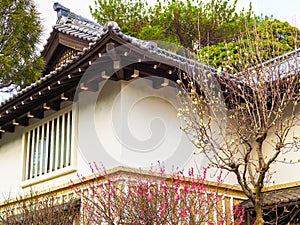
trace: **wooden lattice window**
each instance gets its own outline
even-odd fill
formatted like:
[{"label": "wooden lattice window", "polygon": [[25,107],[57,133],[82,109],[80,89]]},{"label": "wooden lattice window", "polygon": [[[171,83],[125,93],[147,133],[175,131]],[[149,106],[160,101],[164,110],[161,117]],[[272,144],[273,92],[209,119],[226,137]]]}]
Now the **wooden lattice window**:
[{"label": "wooden lattice window", "polygon": [[25,134],[25,150],[26,159],[25,180],[29,180],[40,176],[46,174],[71,166],[72,162],[72,132],[72,110],[67,111],[29,130]]},{"label": "wooden lattice window", "polygon": [[61,57],[55,66],[55,67],[59,67],[67,62],[67,60],[71,60],[72,56],[76,55],[77,51],[73,49],[68,49],[70,50],[66,50]]}]

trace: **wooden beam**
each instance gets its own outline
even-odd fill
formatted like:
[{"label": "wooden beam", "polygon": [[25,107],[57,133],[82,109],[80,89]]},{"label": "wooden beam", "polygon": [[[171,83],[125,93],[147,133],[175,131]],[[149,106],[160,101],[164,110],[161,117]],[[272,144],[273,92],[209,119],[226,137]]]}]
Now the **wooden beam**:
[{"label": "wooden beam", "polygon": [[124,70],[122,69],[118,69],[120,70],[116,70],[115,73],[118,79],[121,80],[125,80]]},{"label": "wooden beam", "polygon": [[29,124],[29,119],[26,115],[25,117],[22,117],[15,120],[19,125],[24,126],[28,126]]},{"label": "wooden beam", "polygon": [[44,118],[44,111],[46,111],[42,108],[43,109],[35,109],[30,111],[30,114],[34,116],[35,118],[42,119]]},{"label": "wooden beam", "polygon": [[60,99],[61,98],[57,99],[53,101],[48,101],[47,103],[47,107],[48,105],[51,109],[56,111],[60,110],[60,104],[62,100]]},{"label": "wooden beam", "polygon": [[53,54],[59,44],[58,37],[58,35],[56,31],[51,37],[51,40],[49,40],[50,45],[49,43],[46,47],[45,45],[45,50],[42,52],[42,56],[43,55],[46,62],[46,65],[48,65],[52,56],[53,56]]},{"label": "wooden beam", "polygon": [[1,130],[2,130],[12,133],[15,131],[15,125],[12,124],[8,124],[6,125],[2,127],[1,126]]},{"label": "wooden beam", "polygon": [[59,33],[58,35],[58,39],[59,43],[70,48],[81,51],[85,48],[89,47],[89,42],[85,40],[68,35],[67,34]]},{"label": "wooden beam", "polygon": [[161,84],[163,83],[163,79],[161,78],[153,77],[151,79],[152,81],[152,85],[154,89],[158,89],[162,88]]}]

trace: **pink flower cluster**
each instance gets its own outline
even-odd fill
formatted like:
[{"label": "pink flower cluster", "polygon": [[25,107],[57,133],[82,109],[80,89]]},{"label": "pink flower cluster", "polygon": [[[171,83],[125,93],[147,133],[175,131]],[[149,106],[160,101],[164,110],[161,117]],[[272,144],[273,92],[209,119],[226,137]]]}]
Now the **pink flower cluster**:
[{"label": "pink flower cluster", "polygon": [[196,174],[192,168],[187,171],[187,176],[183,170],[177,170],[171,174],[166,174],[165,169],[162,165],[158,171],[151,170],[149,171],[123,171],[112,174],[108,174],[104,167],[100,169],[95,163],[90,165],[95,176],[93,180],[87,180],[84,176],[79,176],[79,179],[86,184],[83,188],[74,186],[74,191],[81,197],[82,215],[82,220],[89,224],[98,224],[102,223],[115,224],[130,224],[134,225],[161,224],[199,224],[203,223],[212,224],[240,225],[244,220],[244,210],[236,206],[233,210],[229,210],[224,206],[225,200],[224,194],[217,193],[222,181],[221,179],[221,173],[218,178],[218,182],[214,187],[206,183],[206,169],[203,169],[202,175]]}]

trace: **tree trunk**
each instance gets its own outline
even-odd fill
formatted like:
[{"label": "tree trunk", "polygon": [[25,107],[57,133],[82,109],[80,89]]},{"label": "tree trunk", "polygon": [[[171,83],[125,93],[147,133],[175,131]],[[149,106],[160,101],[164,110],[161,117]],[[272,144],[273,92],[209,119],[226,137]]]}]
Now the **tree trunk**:
[{"label": "tree trunk", "polygon": [[256,196],[255,201],[254,208],[256,215],[256,221],[255,219],[256,225],[263,225],[264,223],[263,215],[262,204],[262,200],[261,196],[257,195]]}]

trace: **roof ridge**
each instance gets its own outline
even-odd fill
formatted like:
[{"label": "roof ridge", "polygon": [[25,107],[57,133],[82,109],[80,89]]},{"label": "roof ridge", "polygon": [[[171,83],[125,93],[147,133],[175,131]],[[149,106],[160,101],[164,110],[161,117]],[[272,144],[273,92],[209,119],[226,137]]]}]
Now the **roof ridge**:
[{"label": "roof ridge", "polygon": [[53,9],[57,12],[57,20],[56,24],[65,23],[71,22],[71,21],[75,19],[76,20],[90,24],[102,28],[103,26],[88,19],[71,11],[70,9],[57,2],[56,1],[53,5]]}]

